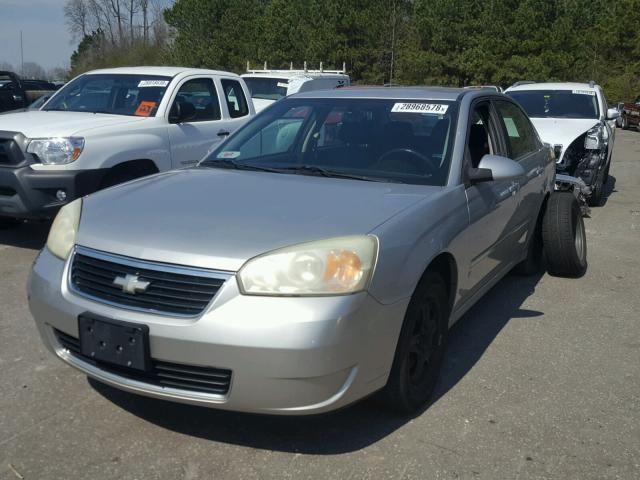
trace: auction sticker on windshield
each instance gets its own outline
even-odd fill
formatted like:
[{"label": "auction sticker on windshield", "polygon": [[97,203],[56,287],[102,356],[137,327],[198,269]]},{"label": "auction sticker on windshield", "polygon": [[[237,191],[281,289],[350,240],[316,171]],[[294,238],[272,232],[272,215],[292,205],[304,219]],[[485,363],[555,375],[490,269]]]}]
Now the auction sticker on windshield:
[{"label": "auction sticker on windshield", "polygon": [[169,80],[141,80],[138,84],[138,88],[149,87],[165,87],[169,84]]},{"label": "auction sticker on windshield", "polygon": [[572,90],[572,94],[586,95],[595,96],[595,91],[591,90]]},{"label": "auction sticker on windshield", "polygon": [[448,105],[444,104],[418,103],[395,103],[390,112],[418,113],[422,113],[445,114],[448,108]]},{"label": "auction sticker on windshield", "polygon": [[226,159],[233,159],[239,157],[241,152],[237,151],[223,151],[217,155],[217,158]]},{"label": "auction sticker on windshield", "polygon": [[138,116],[149,117],[151,114],[156,105],[156,102],[152,101],[142,101],[134,113],[134,115]]}]

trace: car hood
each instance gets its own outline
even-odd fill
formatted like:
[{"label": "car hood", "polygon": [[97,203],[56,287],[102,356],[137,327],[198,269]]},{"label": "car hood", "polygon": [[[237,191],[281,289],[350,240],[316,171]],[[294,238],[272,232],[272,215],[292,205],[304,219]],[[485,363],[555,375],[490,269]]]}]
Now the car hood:
[{"label": "car hood", "polygon": [[584,133],[599,122],[597,119],[574,119],[552,118],[530,118],[536,128],[542,140],[552,146],[558,144],[563,145],[563,150],[567,148],[577,137]]},{"label": "car hood", "polygon": [[26,138],[34,138],[76,135],[94,128],[120,124],[144,121],[144,117],[134,117],[130,116],[76,112],[41,111],[37,110],[24,112],[10,113],[0,116],[0,131],[21,132]]},{"label": "car hood", "polygon": [[366,234],[392,216],[425,198],[443,191],[442,187],[394,184],[308,176],[207,168],[202,167],[163,173],[141,179],[85,197],[77,244],[103,251],[147,260],[231,271],[237,271],[248,258],[285,246],[343,235]]}]

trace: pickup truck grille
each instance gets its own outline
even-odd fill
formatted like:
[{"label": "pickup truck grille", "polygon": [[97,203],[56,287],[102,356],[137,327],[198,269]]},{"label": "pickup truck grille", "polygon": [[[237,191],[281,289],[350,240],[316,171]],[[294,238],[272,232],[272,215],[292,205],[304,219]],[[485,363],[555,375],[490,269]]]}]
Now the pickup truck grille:
[{"label": "pickup truck grille", "polygon": [[23,161],[24,159],[23,155],[17,143],[13,139],[9,138],[0,138],[0,165],[14,165],[19,163]]},{"label": "pickup truck grille", "polygon": [[230,387],[232,372],[226,369],[171,363],[151,358],[151,370],[147,372],[141,372],[97,361],[82,354],[80,348],[80,341],[76,338],[58,330],[54,330],[56,338],[61,347],[65,349],[74,356],[101,369],[117,375],[146,383],[183,390],[220,395],[224,395],[228,393]]},{"label": "pickup truck grille", "polygon": [[73,257],[70,272],[70,287],[77,293],[101,302],[132,309],[167,315],[191,317],[200,314],[208,305],[229,276],[228,273],[143,261],[105,253],[83,247],[77,247]]}]

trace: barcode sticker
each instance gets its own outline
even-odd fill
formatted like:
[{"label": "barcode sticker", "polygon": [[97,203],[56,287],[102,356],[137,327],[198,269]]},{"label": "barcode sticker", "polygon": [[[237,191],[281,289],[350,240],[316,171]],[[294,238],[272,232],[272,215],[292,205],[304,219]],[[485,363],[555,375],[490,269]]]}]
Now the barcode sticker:
[{"label": "barcode sticker", "polygon": [[573,95],[574,94],[585,95],[595,96],[595,91],[591,90],[572,90]]},{"label": "barcode sticker", "polygon": [[408,113],[420,113],[441,114],[445,114],[448,109],[448,105],[444,104],[418,103],[395,103],[391,110],[391,112],[401,113],[399,112]]},{"label": "barcode sticker", "polygon": [[165,87],[169,84],[169,80],[141,80],[138,84],[138,88],[147,87]]},{"label": "barcode sticker", "polygon": [[288,82],[277,82],[277,87],[289,88],[288,87]]}]

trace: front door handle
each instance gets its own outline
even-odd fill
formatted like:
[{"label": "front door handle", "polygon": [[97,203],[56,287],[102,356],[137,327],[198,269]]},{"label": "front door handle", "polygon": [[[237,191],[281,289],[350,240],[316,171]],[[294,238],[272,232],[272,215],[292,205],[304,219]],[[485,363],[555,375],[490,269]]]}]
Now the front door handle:
[{"label": "front door handle", "polygon": [[230,133],[230,132],[225,130],[221,130],[217,132],[217,135],[220,137],[225,137],[231,134]]}]

